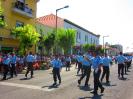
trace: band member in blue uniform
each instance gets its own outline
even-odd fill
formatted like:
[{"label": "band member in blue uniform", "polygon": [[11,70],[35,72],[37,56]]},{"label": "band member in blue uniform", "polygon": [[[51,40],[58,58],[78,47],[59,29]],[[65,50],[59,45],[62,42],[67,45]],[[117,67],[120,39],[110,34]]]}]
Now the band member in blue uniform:
[{"label": "band member in blue uniform", "polygon": [[82,65],[83,57],[81,53],[80,52],[78,56],[77,57],[78,65],[77,76],[79,73],[80,70],[83,75],[83,70]]},{"label": "band member in blue uniform", "polygon": [[70,71],[71,59],[69,56],[69,54],[66,58],[66,71]]},{"label": "band member in blue uniform", "polygon": [[60,73],[62,64],[60,58],[59,60],[58,55],[54,56],[56,57],[51,61],[51,63],[53,67],[53,77],[54,81],[53,86],[57,85],[57,77],[59,81],[59,84],[61,84],[61,78]]},{"label": "band member in blue uniform", "polygon": [[35,60],[34,55],[33,57],[32,52],[30,52],[28,56],[27,55],[26,60],[28,65],[27,70],[25,75],[26,79],[29,72],[30,70],[31,72],[31,78],[33,78],[33,63]]},{"label": "band member in blue uniform", "polygon": [[109,56],[108,57],[106,53],[105,56],[103,59],[103,71],[101,79],[101,83],[103,79],[106,74],[106,83],[110,83],[109,82],[110,68],[109,69],[110,65],[110,64],[112,60]]},{"label": "band member in blue uniform", "polygon": [[78,81],[79,86],[81,82],[84,77],[86,76],[85,86],[88,86],[89,78],[90,78],[91,68],[91,59],[87,59],[89,58],[86,56],[84,56],[84,58],[82,62],[83,69],[83,73],[79,80]]},{"label": "band member in blue uniform", "polygon": [[92,60],[92,66],[94,70],[93,75],[94,73],[94,91],[93,91],[90,93],[97,94],[98,88],[102,89],[101,90],[101,94],[102,93],[104,92],[104,88],[101,83],[99,79],[101,72],[101,67],[103,66],[103,62],[100,56],[99,57],[99,52],[94,52],[94,58]]},{"label": "band member in blue uniform", "polygon": [[4,69],[3,75],[3,79],[1,80],[6,80],[6,77],[9,71],[9,67],[11,60],[8,55],[8,54],[4,56],[3,61],[3,67],[4,65],[3,69]]},{"label": "band member in blue uniform", "polygon": [[17,75],[16,68],[17,56],[16,57],[15,53],[12,53],[11,61],[11,65],[10,69],[11,73],[11,79],[13,76],[14,73],[16,77]]},{"label": "band member in blue uniform", "polygon": [[120,78],[120,73],[122,77],[123,80],[124,76],[124,65],[126,64],[124,64],[126,60],[126,58],[124,57],[122,52],[120,52],[120,54],[116,57],[118,64],[118,78]]}]

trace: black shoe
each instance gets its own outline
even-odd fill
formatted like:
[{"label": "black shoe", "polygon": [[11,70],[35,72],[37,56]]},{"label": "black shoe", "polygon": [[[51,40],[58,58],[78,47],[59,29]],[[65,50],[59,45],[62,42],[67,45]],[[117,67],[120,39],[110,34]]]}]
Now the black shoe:
[{"label": "black shoe", "polygon": [[126,72],[125,75],[128,75]]},{"label": "black shoe", "polygon": [[81,83],[81,81],[79,79],[78,82],[79,86]]},{"label": "black shoe", "polygon": [[27,78],[27,75],[24,76]]},{"label": "black shoe", "polygon": [[87,87],[90,85],[86,84],[83,86]]},{"label": "black shoe", "polygon": [[105,88],[103,86],[101,89],[101,93],[103,93]]},{"label": "black shoe", "polygon": [[10,76],[10,78],[13,78],[13,76]]},{"label": "black shoe", "polygon": [[109,82],[111,81],[106,81],[107,84],[111,83]]},{"label": "black shoe", "polygon": [[0,79],[2,80],[6,80],[6,78],[2,78],[4,79]]},{"label": "black shoe", "polygon": [[126,79],[123,77],[122,75],[122,79]]},{"label": "black shoe", "polygon": [[53,85],[52,86],[58,85],[56,84],[58,83],[53,83]]},{"label": "black shoe", "polygon": [[97,95],[97,91],[91,91],[93,92],[89,92],[95,95]]},{"label": "black shoe", "polygon": [[59,84],[61,84],[61,81],[59,81]]}]

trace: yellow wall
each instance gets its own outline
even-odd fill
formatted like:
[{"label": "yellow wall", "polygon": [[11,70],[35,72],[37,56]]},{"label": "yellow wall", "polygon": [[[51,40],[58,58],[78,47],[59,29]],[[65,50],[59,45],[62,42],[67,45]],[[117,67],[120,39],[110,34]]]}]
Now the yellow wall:
[{"label": "yellow wall", "polygon": [[12,39],[12,38],[10,34],[11,31],[10,31],[12,28],[16,26],[16,21],[19,21],[24,23],[24,25],[29,24],[35,25],[36,12],[37,4],[36,0],[25,0],[25,3],[29,5],[27,6],[33,10],[32,16],[33,14],[33,18],[28,18],[23,15],[13,12],[13,3],[17,0],[0,0],[2,1],[2,5],[1,3],[3,10],[4,8],[4,15],[7,26],[3,28],[0,28],[0,35],[1,37],[2,35],[3,39],[4,40],[0,41],[0,45],[3,46],[7,46],[12,47],[17,46],[18,48],[19,44],[18,40]]}]

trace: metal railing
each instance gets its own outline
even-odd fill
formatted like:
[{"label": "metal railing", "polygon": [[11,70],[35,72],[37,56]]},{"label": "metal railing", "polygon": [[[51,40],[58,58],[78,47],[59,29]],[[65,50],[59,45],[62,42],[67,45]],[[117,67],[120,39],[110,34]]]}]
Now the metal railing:
[{"label": "metal railing", "polygon": [[31,17],[32,16],[33,18],[33,10],[26,5],[27,4],[21,3],[20,4],[17,0],[17,2],[13,2],[12,5],[12,7],[15,11],[16,9],[18,13],[18,9],[20,12],[24,12],[20,14],[25,14]]}]

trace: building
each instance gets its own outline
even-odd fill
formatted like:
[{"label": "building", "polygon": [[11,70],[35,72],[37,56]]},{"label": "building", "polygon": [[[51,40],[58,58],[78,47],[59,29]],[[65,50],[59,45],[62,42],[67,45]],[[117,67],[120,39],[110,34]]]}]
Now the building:
[{"label": "building", "polygon": [[0,28],[0,47],[2,52],[10,52],[14,50],[17,50],[19,45],[19,41],[12,36],[11,33],[11,29],[18,26],[22,26],[28,24],[35,25],[36,12],[37,8],[37,2],[40,0],[1,0],[1,5],[4,11],[4,19],[7,25],[8,26]]},{"label": "building", "polygon": [[118,49],[119,52],[123,52],[123,46],[119,44],[114,44],[116,45],[112,45],[112,47]]},{"label": "building", "polygon": [[[54,28],[48,27],[50,26],[43,25],[43,24],[36,21],[35,27],[36,27],[37,32],[41,34],[41,37],[47,34],[48,33],[52,33]],[[44,53],[45,51],[44,47],[40,46],[43,44],[39,44],[42,42],[38,42],[37,46],[36,47],[36,53],[46,54]]]},{"label": "building", "polygon": [[[65,19],[58,17],[57,18],[57,28],[67,28],[65,29],[70,28],[75,29],[77,31],[76,36],[76,46],[79,46],[83,44],[92,44],[99,45],[99,39],[100,35],[97,35],[80,26],[66,19]],[[38,22],[44,25],[48,26],[52,28],[55,28],[56,26],[56,15],[52,14],[44,16],[43,17],[37,18],[37,22]]]},{"label": "building", "polygon": [[64,19],[64,28],[68,29],[66,28],[72,28],[76,30],[77,31],[76,36],[76,45],[78,46],[79,44],[79,46],[83,44],[92,44],[99,45],[99,39],[100,35],[97,35],[80,26],[66,19]]},{"label": "building", "polygon": [[123,46],[119,44],[114,44],[116,45],[111,45],[105,48],[107,48],[107,53],[112,56],[116,56],[117,55],[121,52],[123,52]]}]

